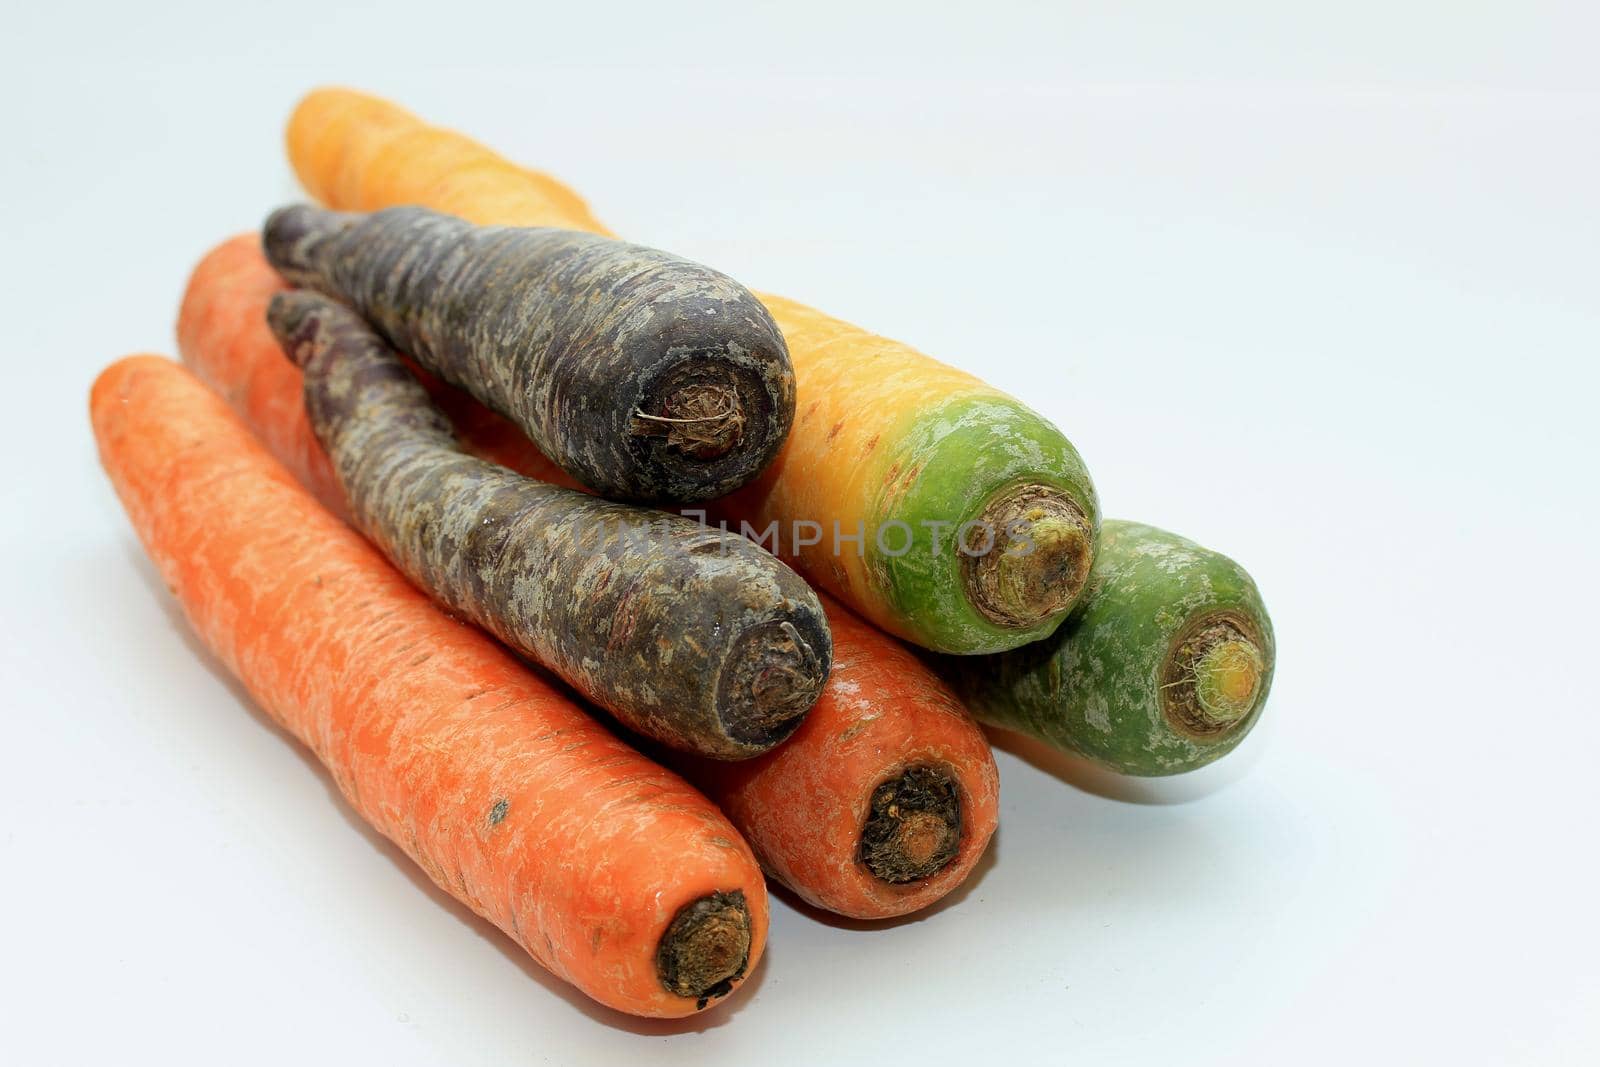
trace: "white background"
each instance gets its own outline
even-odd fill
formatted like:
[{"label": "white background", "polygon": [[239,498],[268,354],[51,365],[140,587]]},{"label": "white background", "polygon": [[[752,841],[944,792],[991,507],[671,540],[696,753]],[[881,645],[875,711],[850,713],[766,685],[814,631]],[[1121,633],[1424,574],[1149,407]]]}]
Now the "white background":
[{"label": "white background", "polygon": [[[1600,16],[1592,3],[1343,3],[863,4],[584,6],[371,3],[341,12],[297,1],[34,6],[8,11],[3,56],[3,619],[4,772],[0,774],[0,1060],[46,1062],[494,1064],[1595,1062],[1600,1053],[1597,803],[1596,362],[1600,355]],[[84,408],[95,369],[129,350],[173,351],[171,323],[188,269],[208,247],[295,195],[279,139],[297,94],[328,80],[374,89],[572,181],[620,233],[704,260],[982,373],[1058,420],[1089,460],[1109,514],[1163,524],[1237,557],[1258,577],[1281,637],[1277,684],[1264,725],[1229,761],[1183,780],[1130,784],[1004,741],[1002,830],[970,885],[930,915],[869,930],[776,904],[767,961],[732,1004],[686,1024],[638,1023],[596,1008],[536,968],[359,823],[309,757],[265,721],[190,640],[97,469]]]}]

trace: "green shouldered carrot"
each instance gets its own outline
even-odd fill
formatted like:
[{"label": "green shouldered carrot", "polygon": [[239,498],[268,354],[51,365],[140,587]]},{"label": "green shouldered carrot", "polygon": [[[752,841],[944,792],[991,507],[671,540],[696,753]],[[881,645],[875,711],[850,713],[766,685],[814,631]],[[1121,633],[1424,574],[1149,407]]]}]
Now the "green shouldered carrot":
[{"label": "green shouldered carrot", "polygon": [[1274,631],[1253,580],[1236,562],[1178,536],[1146,525],[1108,519],[1083,603],[1050,639],[991,657],[940,657],[940,666],[980,720],[1030,735],[1123,773],[1146,776],[1171,775],[1206,765],[1232,750],[1258,721],[1270,687],[1275,655]]},{"label": "green shouldered carrot", "polygon": [[818,598],[795,573],[745,540],[684,519],[541,483],[466,454],[420,382],[356,313],[324,296],[302,290],[275,294],[266,316],[285,351],[304,372],[305,403],[312,427],[328,453],[355,522],[407,576],[447,605],[547,667],[631,727],[676,748],[724,759],[745,758],[767,750],[792,732],[823,689],[832,655],[828,627]]},{"label": "green shouldered carrot", "polygon": [[651,502],[696,502],[724,495],[754,478],[775,457],[793,421],[794,378],[782,336],[766,310],[747,289],[724,275],[673,255],[596,235],[555,228],[480,227],[424,208],[397,207],[367,215],[340,214],[301,204],[274,212],[262,231],[268,260],[290,281],[331,295],[358,309],[388,342],[431,371],[517,423],[547,456],[584,484],[611,498]]},{"label": "green shouldered carrot", "polygon": [[[780,296],[760,295],[786,340],[797,381],[796,415],[786,445],[764,475],[718,507],[725,517],[744,523],[811,579],[883,629],[939,652],[978,653],[1012,648],[1048,636],[1077,602],[1092,560],[1100,513],[1092,483],[1075,448],[1052,424],[1017,400],[904,344],[877,336]],[[431,127],[394,105],[359,93],[329,89],[307,95],[291,118],[288,136],[290,158],[307,189],[331,207],[362,210],[419,203],[483,224],[564,227],[606,233],[575,193],[545,175],[516,166],[455,133]]]}]

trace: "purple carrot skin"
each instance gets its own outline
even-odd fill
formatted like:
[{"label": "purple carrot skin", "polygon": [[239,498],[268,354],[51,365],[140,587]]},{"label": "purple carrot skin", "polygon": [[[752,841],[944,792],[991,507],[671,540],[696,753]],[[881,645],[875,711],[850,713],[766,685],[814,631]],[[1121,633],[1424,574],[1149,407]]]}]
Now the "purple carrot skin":
[{"label": "purple carrot skin", "polygon": [[319,294],[300,291],[275,294],[267,318],[285,352],[303,369],[306,414],[332,463],[354,521],[412,581],[446,605],[551,670],[630,727],[677,749],[723,759],[748,758],[771,747],[792,733],[823,689],[831,660],[831,639],[821,602],[797,575],[746,539],[685,519],[538,482],[463,453],[448,422],[398,356],[354,312]]},{"label": "purple carrot skin", "polygon": [[785,342],[769,314],[748,290],[724,275],[667,253],[596,235],[549,228],[481,227],[421,208],[402,206],[367,215],[337,213],[301,204],[274,212],[263,229],[263,248],[275,268],[292,283],[329,294],[357,309],[390,344],[519,425],[548,457],[581,482],[611,498],[645,502],[696,502],[719,497],[749,482],[776,457],[794,417],[795,385]]}]

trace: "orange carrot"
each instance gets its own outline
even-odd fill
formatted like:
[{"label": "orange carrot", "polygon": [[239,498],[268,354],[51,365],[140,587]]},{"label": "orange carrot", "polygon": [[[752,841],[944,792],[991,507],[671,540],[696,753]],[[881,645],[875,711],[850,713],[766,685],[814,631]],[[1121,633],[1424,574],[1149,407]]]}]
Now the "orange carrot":
[{"label": "orange carrot", "polygon": [[484,636],[441,613],[353,532],[317,504],[200,381],[166,359],[136,355],[103,371],[91,393],[91,414],[101,458],[143,544],[200,638],[269,713],[318,755],[356,811],[403,849],[443,888],[512,937],[546,968],[612,1008],[644,1016],[688,1016],[738,985],[763,950],[768,920],[766,892],[755,859],[726,819],[684,780],[643,758]]},{"label": "orange carrot", "polygon": [[[726,769],[701,760],[680,765],[722,804],[770,873],[816,906],[861,918],[887,918],[927,906],[961,883],[985,849],[997,821],[997,773],[985,739],[942,683],[913,655],[823,597],[834,639],[834,663],[828,685],[800,728],[778,750]],[[305,458],[316,445],[302,406],[300,374],[283,358],[265,321],[266,306],[280,285],[252,236],[228,241],[210,253],[193,273],[178,324],[184,359],[225,396],[239,397],[243,419],[307,485],[330,485],[325,460]],[[448,399],[466,449],[539,478],[558,471],[522,435],[456,391],[439,386],[435,398]],[[231,331],[205,329],[210,321],[236,324]],[[864,854],[863,832],[875,842]],[[281,396],[268,395],[267,380]]]},{"label": "orange carrot", "polygon": [[[785,337],[796,379],[797,409],[785,447],[758,480],[727,499],[724,510],[779,546],[779,555],[879,627],[936,651],[969,654],[1017,647],[1050,635],[1078,601],[1091,564],[1099,522],[1098,501],[1083,462],[1070,442],[1046,419],[976,377],[791,300],[757,293]],[[330,207],[364,212],[397,205],[422,205],[482,224],[555,227],[607,233],[574,193],[548,176],[516,165],[459,134],[432,126],[392,104],[351,90],[323,89],[305,96],[290,119],[287,148],[304,187]]]},{"label": "orange carrot", "polygon": [[783,746],[747,762],[719,766],[708,759],[679,764],[687,776],[710,795],[745,835],[767,872],[813,905],[856,918],[871,919],[903,915],[932,904],[963,882],[987,847],[998,820],[998,773],[986,739],[949,689],[909,651],[824,596],[834,640],[834,662],[828,685],[806,720]]}]

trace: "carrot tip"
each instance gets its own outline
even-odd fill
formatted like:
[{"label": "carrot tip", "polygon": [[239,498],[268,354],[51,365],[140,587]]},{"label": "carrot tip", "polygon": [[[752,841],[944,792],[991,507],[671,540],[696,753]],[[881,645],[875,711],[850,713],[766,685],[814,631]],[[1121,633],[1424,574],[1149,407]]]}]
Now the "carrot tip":
[{"label": "carrot tip", "polygon": [[744,974],[749,962],[751,939],[750,915],[743,892],[737,890],[727,893],[717,892],[698,899],[681,909],[657,945],[657,969],[663,987],[676,995],[696,999],[698,1009],[727,994]]},{"label": "carrot tip", "polygon": [[289,360],[303,370],[315,350],[315,341],[320,323],[320,312],[327,303],[326,299],[308,291],[295,290],[277,292],[271,297],[266,316],[269,327]]},{"label": "carrot tip", "polygon": [[880,784],[871,797],[869,815],[860,836],[860,860],[879,880],[900,885],[929,878],[950,864],[959,852],[961,833],[961,813],[959,793],[952,777],[945,769],[929,766],[914,767]]}]

